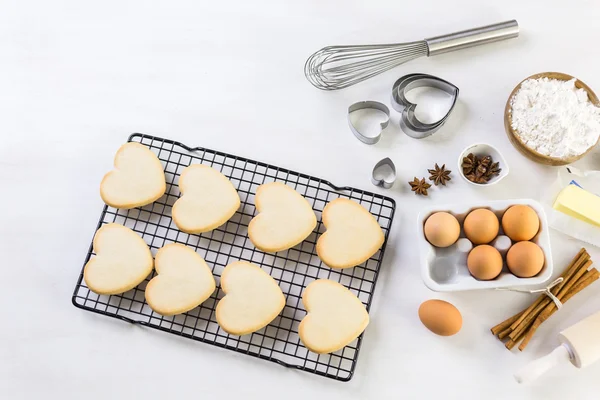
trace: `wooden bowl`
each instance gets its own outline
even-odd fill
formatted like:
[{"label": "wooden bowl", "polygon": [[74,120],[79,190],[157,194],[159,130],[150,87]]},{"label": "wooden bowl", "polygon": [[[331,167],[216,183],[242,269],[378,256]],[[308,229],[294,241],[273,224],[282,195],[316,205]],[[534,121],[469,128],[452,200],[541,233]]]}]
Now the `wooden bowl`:
[{"label": "wooden bowl", "polygon": [[[560,166],[572,163],[580,159],[589,153],[600,141],[600,139],[583,154],[567,158],[560,158],[544,155],[526,146],[520,138],[515,133],[512,127],[511,101],[523,82],[529,79],[547,78],[568,81],[575,78],[567,74],[555,72],[546,72],[533,75],[520,82],[514,89],[510,95],[505,106],[504,123],[506,132],[510,141],[517,150],[529,159],[542,164],[553,166]],[[575,80],[575,86],[586,91],[589,99],[595,106],[600,107],[600,101],[592,89],[580,80]]]}]

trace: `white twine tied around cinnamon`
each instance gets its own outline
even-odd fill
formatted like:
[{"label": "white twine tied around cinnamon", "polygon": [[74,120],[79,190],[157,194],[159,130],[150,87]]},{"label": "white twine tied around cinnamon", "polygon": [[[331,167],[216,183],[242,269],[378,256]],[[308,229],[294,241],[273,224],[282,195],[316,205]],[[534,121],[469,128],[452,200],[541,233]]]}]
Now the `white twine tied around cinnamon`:
[{"label": "white twine tied around cinnamon", "polygon": [[551,283],[547,287],[540,289],[536,289],[532,290],[513,288],[498,288],[495,290],[508,291],[512,291],[526,293],[534,294],[539,293],[543,293],[549,297],[556,305],[557,309],[561,309],[563,304],[551,291],[552,288],[564,281],[564,277],[559,277]]}]

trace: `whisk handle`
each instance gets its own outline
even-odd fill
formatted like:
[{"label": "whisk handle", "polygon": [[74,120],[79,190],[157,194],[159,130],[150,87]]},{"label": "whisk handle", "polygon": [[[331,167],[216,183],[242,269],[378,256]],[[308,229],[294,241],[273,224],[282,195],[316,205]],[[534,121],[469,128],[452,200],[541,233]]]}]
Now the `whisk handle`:
[{"label": "whisk handle", "polygon": [[519,31],[519,27],[516,20],[513,20],[504,22],[467,30],[453,33],[446,35],[425,39],[428,47],[428,56],[439,54],[461,49],[498,41],[518,37]]}]

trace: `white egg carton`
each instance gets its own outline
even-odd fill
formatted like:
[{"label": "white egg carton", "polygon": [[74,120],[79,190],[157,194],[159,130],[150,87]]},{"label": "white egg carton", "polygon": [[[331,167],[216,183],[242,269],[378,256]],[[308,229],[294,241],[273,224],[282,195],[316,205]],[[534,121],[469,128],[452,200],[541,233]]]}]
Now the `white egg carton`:
[{"label": "white egg carton", "polygon": [[[451,205],[438,205],[424,208],[418,216],[418,238],[421,263],[422,278],[426,286],[433,291],[447,292],[486,289],[507,288],[539,285],[545,283],[552,277],[553,267],[548,221],[543,208],[538,202],[528,199],[517,199],[515,200],[480,201]],[[502,254],[504,262],[502,271],[498,277],[492,280],[486,281],[477,280],[470,273],[467,266],[467,256],[473,245],[465,236],[462,225],[465,218],[470,211],[479,208],[485,208],[494,212],[501,222],[502,215],[510,206],[519,204],[530,206],[535,210],[540,220],[540,229],[538,233],[531,241],[540,246],[545,256],[545,262],[543,268],[536,276],[529,278],[520,278],[510,273],[506,265],[506,254],[512,243],[510,239],[503,234],[501,223],[499,236],[491,244]],[[449,212],[457,218],[461,226],[460,239],[453,245],[447,248],[436,248],[426,240],[424,232],[424,225],[427,218],[435,212]]]}]

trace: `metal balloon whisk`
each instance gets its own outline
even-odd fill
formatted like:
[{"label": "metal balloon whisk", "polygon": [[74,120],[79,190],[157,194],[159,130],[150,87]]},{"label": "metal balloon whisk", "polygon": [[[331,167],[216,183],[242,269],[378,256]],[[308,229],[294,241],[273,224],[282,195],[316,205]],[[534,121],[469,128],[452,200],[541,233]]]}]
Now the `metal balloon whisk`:
[{"label": "metal balloon whisk", "polygon": [[322,90],[335,90],[345,88],[365,80],[395,67],[408,61],[424,56],[430,56],[460,49],[517,37],[519,33],[519,28],[516,20],[509,21],[414,42],[378,45],[330,46],[321,49],[309,57],[305,64],[305,75],[311,84]]}]

